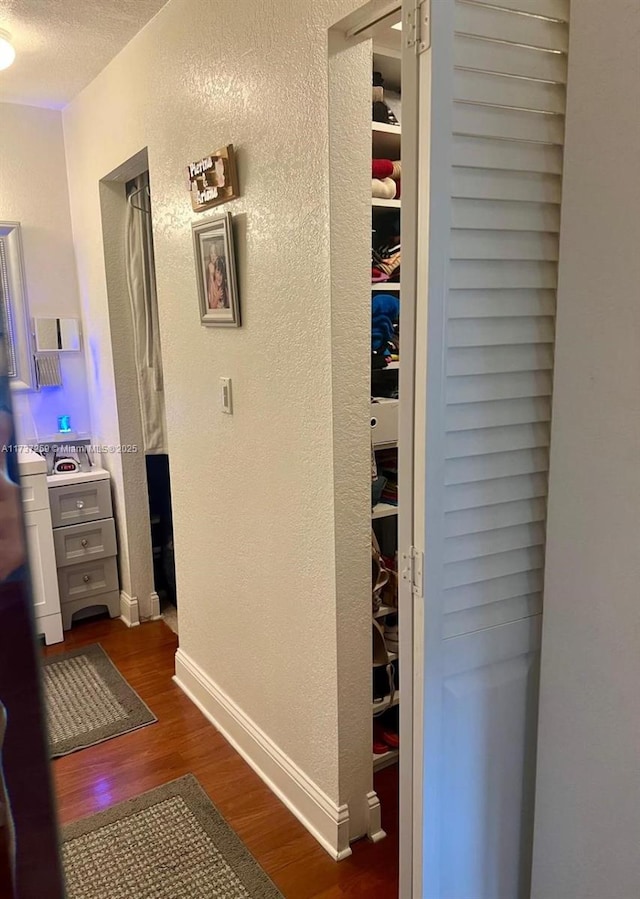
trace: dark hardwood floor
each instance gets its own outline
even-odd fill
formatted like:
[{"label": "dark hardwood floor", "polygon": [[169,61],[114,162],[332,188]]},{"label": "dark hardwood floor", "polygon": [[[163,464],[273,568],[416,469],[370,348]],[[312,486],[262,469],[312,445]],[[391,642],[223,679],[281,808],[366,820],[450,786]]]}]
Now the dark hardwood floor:
[{"label": "dark hardwood floor", "polygon": [[102,620],[77,624],[66,636],[65,643],[43,650],[49,656],[98,641],[127,680],[155,713],[159,723],[52,762],[60,821],[65,824],[132,797],[188,773],[194,774],[232,827],[287,899],[396,899],[398,871],[397,767],[376,774],[375,786],[381,798],[386,839],[375,846],[364,839],[353,845],[353,856],[336,864],[172,681],[177,638],[161,620],[128,630],[120,621]]}]

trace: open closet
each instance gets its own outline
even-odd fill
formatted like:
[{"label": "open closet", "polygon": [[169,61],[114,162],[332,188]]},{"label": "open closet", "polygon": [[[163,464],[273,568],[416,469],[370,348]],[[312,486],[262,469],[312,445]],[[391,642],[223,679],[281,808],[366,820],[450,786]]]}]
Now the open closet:
[{"label": "open closet", "polygon": [[399,762],[399,715],[400,693],[398,605],[398,481],[400,330],[401,283],[401,67],[399,33],[393,26],[399,12],[386,21],[382,32],[387,40],[374,40],[372,83],[372,159],[371,360],[372,507],[373,721],[373,768],[376,772]]},{"label": "open closet", "polygon": [[177,600],[176,596],[171,494],[161,347],[160,342],[151,210],[151,196],[148,171],[127,182],[126,242],[125,247],[127,284],[139,407],[149,511],[149,523],[153,561],[153,579],[155,590],[159,598],[161,612],[171,627],[176,620]]}]

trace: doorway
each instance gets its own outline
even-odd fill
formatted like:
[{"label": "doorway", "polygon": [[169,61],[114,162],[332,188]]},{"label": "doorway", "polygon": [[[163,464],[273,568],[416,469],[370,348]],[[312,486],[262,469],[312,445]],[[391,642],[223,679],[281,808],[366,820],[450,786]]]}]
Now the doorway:
[{"label": "doorway", "polygon": [[146,153],[143,149],[100,183],[101,207],[116,399],[121,443],[137,451],[123,454],[121,475],[113,478],[115,514],[118,532],[123,619],[130,625],[161,617],[177,634],[177,598],[174,560],[170,468],[166,430],[162,352],[159,332],[152,216],[152,194]]},{"label": "doorway", "polygon": [[[404,246],[402,214],[404,175],[400,5],[373,3],[339,23],[329,34],[331,230],[332,333],[334,390],[339,400],[334,415],[336,465],[356,476],[352,459],[358,458],[357,485],[337,483],[336,490],[351,500],[336,503],[336,529],[349,536],[338,548],[338,652],[342,683],[349,690],[350,716],[339,724],[341,752],[355,743],[363,749],[345,799],[350,805],[351,841],[365,834],[374,842],[386,838],[381,852],[393,857],[393,879],[397,888],[399,821],[402,816],[400,789],[411,795],[410,735],[412,711],[411,593],[409,581],[403,579],[403,540],[406,535],[405,518],[411,519],[411,477],[404,456],[413,457],[411,427],[406,431],[404,404],[411,410],[412,294],[407,292],[405,319]],[[368,794],[368,819],[364,828],[358,827],[356,786]],[[361,708],[353,708],[356,683]]]}]

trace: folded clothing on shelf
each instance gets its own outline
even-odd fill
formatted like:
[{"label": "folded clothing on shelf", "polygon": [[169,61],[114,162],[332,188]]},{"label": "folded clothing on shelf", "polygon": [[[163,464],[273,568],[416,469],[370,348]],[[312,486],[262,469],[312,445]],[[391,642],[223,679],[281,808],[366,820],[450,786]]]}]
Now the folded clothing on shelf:
[{"label": "folded clothing on shelf", "polygon": [[382,293],[372,295],[372,351],[385,355],[390,354],[391,350],[390,344],[394,341],[396,334],[396,327],[399,319],[400,303],[398,296]]},{"label": "folded clothing on shelf", "polygon": [[387,159],[372,159],[372,178],[381,179],[393,177],[394,165],[394,161]]},{"label": "folded clothing on shelf", "polygon": [[380,179],[376,178],[372,178],[372,196],[376,198],[385,199],[394,199],[396,196],[397,187],[396,183],[393,179],[389,178]]}]

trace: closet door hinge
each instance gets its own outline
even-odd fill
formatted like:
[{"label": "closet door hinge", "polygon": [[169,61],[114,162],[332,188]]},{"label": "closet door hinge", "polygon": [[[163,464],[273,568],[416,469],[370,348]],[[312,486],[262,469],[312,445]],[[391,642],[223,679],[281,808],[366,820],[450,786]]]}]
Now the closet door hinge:
[{"label": "closet door hinge", "polygon": [[414,596],[423,597],[423,566],[424,556],[423,552],[419,551],[414,547],[411,547],[409,551],[402,554],[402,580],[411,582],[412,593]]},{"label": "closet door hinge", "polygon": [[405,34],[405,45],[409,48],[415,48],[416,55],[423,53],[431,47],[431,0],[422,0],[419,2],[416,1],[414,5],[406,14],[403,24],[403,31]]}]

